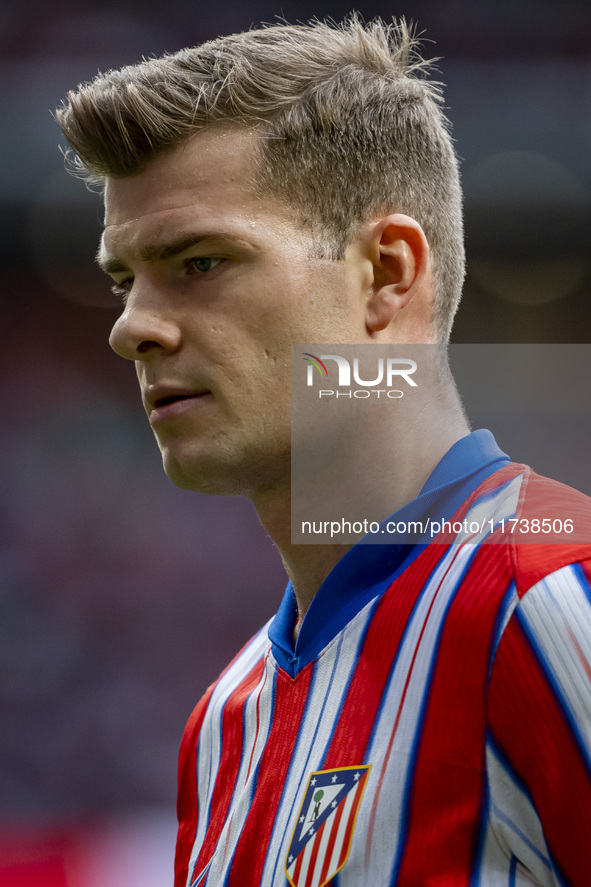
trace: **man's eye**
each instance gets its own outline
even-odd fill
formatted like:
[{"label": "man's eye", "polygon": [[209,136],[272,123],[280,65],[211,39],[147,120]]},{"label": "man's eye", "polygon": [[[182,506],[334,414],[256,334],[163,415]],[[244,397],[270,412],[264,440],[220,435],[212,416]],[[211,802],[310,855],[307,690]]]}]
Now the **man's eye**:
[{"label": "man's eye", "polygon": [[199,257],[188,260],[187,265],[189,272],[196,272],[201,274],[209,272],[219,265],[222,260],[221,258],[205,257]]},{"label": "man's eye", "polygon": [[133,278],[129,278],[114,284],[111,288],[112,293],[116,296],[122,298],[124,302],[131,291],[133,284]]}]

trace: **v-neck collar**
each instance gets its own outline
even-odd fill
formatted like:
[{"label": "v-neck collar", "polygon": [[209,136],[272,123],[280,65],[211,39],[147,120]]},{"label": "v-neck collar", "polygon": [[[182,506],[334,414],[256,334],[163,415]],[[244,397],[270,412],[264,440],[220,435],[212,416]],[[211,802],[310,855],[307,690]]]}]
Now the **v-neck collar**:
[{"label": "v-neck collar", "polygon": [[[274,658],[282,669],[293,677],[318,656],[325,647],[368,602],[385,591],[396,577],[425,549],[426,544],[408,540],[394,544],[356,543],[335,566],[319,588],[304,618],[294,650],[292,638],[298,611],[291,582],[287,586],[281,605],[269,628]],[[481,428],[456,442],[433,470],[418,496],[391,515],[389,520],[402,524],[425,519],[432,513],[439,520],[451,517],[472,492],[488,477],[510,461],[508,455],[501,451],[490,431]]]}]

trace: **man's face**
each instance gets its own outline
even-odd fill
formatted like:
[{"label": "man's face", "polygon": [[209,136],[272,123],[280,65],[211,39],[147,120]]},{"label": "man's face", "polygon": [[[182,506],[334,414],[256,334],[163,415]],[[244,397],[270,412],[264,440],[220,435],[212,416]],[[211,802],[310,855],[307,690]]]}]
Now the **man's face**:
[{"label": "man's face", "polygon": [[111,334],[111,345],[119,355],[135,361],[143,402],[162,453],[166,473],[179,486],[215,493],[258,495],[290,481],[290,344],[295,343],[363,342],[366,338],[363,305],[369,265],[353,247],[341,262],[314,258],[315,244],[312,233],[301,230],[288,207],[275,198],[257,198],[249,188],[257,151],[256,135],[237,129],[202,132],[183,145],[155,159],[144,172],[132,177],[108,180],[106,191],[106,222],[100,260],[124,294],[125,307]]}]

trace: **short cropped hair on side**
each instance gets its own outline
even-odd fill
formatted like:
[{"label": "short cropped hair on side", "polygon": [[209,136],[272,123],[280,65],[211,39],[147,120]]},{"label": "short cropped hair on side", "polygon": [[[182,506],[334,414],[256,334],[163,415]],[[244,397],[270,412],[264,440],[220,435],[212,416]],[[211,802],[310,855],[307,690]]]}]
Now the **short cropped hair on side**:
[{"label": "short cropped hair on side", "polygon": [[203,128],[226,123],[244,125],[260,133],[260,160],[253,184],[257,193],[273,194],[291,205],[300,223],[318,236],[318,255],[338,261],[363,223],[384,214],[401,211],[422,225],[431,249],[435,290],[434,321],[440,340],[446,342],[461,294],[464,272],[462,203],[457,160],[442,104],[440,85],[428,78],[430,64],[419,55],[419,42],[403,20],[387,25],[378,19],[365,25],[355,13],[339,25],[315,21],[307,25],[273,25],[225,37],[104,74],[70,92],[57,113],[58,122],[77,157],[74,162],[77,173],[96,183],[110,177],[130,177],[142,171],[154,156],[176,146]]}]

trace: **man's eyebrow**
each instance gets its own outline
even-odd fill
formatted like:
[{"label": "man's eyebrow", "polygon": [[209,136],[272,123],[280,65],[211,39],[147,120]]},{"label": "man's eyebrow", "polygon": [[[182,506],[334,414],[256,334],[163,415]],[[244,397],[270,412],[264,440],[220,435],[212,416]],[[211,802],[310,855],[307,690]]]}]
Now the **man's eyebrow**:
[{"label": "man's eyebrow", "polygon": [[[206,240],[229,241],[229,237],[212,232],[199,234],[193,233],[183,233],[174,240],[168,243],[161,243],[149,244],[139,249],[139,256],[142,261],[149,262],[167,260]],[[110,258],[103,251],[103,245],[101,244],[97,253],[96,260],[101,269],[108,274],[120,273],[129,270],[128,266],[122,261],[114,257]]]}]

